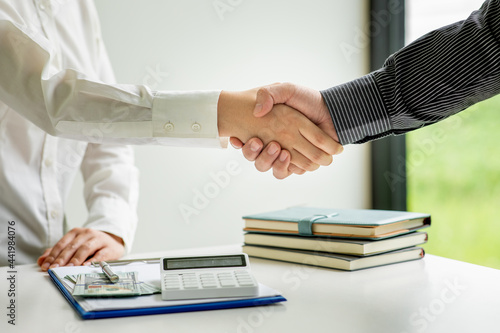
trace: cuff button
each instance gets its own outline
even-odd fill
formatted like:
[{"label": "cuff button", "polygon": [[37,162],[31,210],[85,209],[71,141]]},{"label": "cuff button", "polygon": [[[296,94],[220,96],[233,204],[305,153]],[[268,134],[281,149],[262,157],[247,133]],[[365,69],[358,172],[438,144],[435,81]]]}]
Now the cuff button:
[{"label": "cuff button", "polygon": [[168,132],[173,132],[174,130],[174,125],[171,123],[169,122],[165,124],[164,127],[165,131]]},{"label": "cuff button", "polygon": [[199,132],[201,129],[201,125],[197,123],[193,123],[195,124],[192,124],[191,129],[195,132]]}]

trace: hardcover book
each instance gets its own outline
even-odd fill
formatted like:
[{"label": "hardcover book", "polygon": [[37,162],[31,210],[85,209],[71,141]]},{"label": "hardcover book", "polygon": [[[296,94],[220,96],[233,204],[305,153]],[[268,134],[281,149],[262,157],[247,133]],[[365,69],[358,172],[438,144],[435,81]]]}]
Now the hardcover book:
[{"label": "hardcover book", "polygon": [[423,258],[425,253],[423,249],[419,247],[413,247],[405,249],[383,253],[376,255],[363,257],[312,251],[294,250],[282,248],[248,245],[243,245],[243,252],[247,253],[249,256],[276,260],[308,265],[338,269],[350,271],[403,262]]},{"label": "hardcover book", "polygon": [[307,207],[294,207],[287,209],[258,214],[244,216],[245,224],[245,231],[252,232],[286,234],[296,234],[304,236],[322,236],[373,239],[381,239],[400,235],[429,226],[431,221],[430,215],[426,214],[400,211],[357,209],[331,209]]},{"label": "hardcover book", "polygon": [[309,236],[311,237],[292,235],[284,235],[256,233],[245,233],[244,240],[246,245],[255,245],[286,248],[291,249],[336,253],[363,256],[373,255],[423,244],[427,241],[427,233],[423,232],[413,232],[411,233],[380,240],[351,239]]}]

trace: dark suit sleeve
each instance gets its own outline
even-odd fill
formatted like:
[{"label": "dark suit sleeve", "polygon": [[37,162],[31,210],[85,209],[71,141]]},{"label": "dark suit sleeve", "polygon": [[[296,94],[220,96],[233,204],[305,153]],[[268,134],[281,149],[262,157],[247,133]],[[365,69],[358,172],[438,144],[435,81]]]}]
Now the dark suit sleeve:
[{"label": "dark suit sleeve", "polygon": [[457,113],[478,102],[489,98],[500,93],[500,0],[491,0],[485,2],[479,10],[473,12],[467,19],[428,33],[389,57],[382,68],[356,80],[322,91],[322,95],[329,109],[342,144],[362,143],[393,134],[401,134],[437,122]]}]

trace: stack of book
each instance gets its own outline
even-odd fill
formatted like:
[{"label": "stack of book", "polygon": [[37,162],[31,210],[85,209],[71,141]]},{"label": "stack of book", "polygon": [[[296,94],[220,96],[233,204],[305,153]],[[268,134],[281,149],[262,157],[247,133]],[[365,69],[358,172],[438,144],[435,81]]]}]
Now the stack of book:
[{"label": "stack of book", "polygon": [[345,270],[356,270],[424,258],[424,250],[416,246],[427,242],[427,233],[415,231],[430,226],[430,215],[419,213],[397,211],[369,210],[327,209],[307,207],[295,207],[287,209],[259,214],[244,216],[245,230],[243,251],[250,256]]}]

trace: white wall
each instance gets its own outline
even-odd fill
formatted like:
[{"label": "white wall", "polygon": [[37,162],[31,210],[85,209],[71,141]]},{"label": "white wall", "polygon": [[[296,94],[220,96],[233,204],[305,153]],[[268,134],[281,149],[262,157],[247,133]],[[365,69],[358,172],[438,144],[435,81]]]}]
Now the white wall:
[{"label": "white wall", "polygon": [[[187,0],[183,1],[163,0],[134,1],[130,0],[106,0],[96,2],[101,18],[104,38],[119,82],[128,83],[148,84],[156,89],[189,90],[194,89],[244,89],[279,81],[290,81],[320,89],[350,80],[367,73],[367,44],[358,34],[365,26],[367,12],[366,1],[322,0],[307,1],[291,0],[272,1],[258,0]],[[261,174],[235,150],[156,147],[152,146],[136,147],[136,163],[141,172],[140,220],[133,252],[141,252],[242,242],[242,215],[298,205],[350,208],[364,208],[369,206],[369,166],[368,145],[358,146],[348,146],[342,156],[336,158],[333,164],[316,172],[279,181],[274,179],[271,172]],[[78,180],[71,195],[67,214],[71,225],[81,224],[85,217],[85,210],[81,200],[81,180]],[[194,193],[206,190],[212,195],[198,212],[187,220],[180,212],[181,205],[194,207],[193,200],[201,199]],[[212,176],[224,172],[229,168],[234,172],[219,187]]]},{"label": "white wall", "polygon": [[442,0],[438,1],[432,0],[406,0],[406,45],[412,42],[416,39],[433,30],[458,21],[463,20],[469,16],[472,11],[479,9],[485,0]]}]

